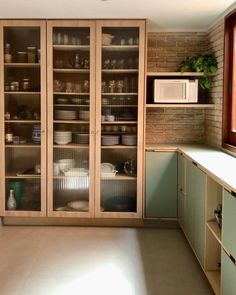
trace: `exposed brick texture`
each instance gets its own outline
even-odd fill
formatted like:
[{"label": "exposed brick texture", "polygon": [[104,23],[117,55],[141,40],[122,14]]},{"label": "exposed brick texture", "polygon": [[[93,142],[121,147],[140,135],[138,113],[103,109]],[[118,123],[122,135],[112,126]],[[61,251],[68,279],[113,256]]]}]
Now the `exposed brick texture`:
[{"label": "exposed brick texture", "polygon": [[216,24],[207,32],[208,48],[208,52],[214,52],[217,58],[218,64],[218,69],[217,73],[213,78],[213,86],[210,94],[210,98],[211,102],[215,104],[215,109],[206,111],[205,126],[206,130],[205,131],[205,137],[206,143],[217,147],[221,147],[222,137],[222,113],[223,91],[223,65],[224,43],[224,23],[223,19]]},{"label": "exposed brick texture", "polygon": [[[146,119],[146,143],[200,143],[204,142],[205,126],[205,110],[199,109],[193,109],[181,108],[173,109],[162,108],[160,109],[148,109]],[[207,48],[207,33],[173,33],[160,32],[156,33],[148,33],[148,47],[147,70],[150,71],[177,71],[180,63],[185,57],[196,55],[196,54],[206,52]]]}]

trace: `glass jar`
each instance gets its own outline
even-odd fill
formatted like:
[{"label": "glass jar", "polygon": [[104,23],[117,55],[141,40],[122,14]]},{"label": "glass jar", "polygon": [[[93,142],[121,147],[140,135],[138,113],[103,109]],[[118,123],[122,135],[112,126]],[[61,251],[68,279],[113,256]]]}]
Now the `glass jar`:
[{"label": "glass jar", "polygon": [[22,52],[18,51],[17,54],[17,60],[16,58],[17,62],[18,63],[26,63],[27,59],[27,53],[26,52]]},{"label": "glass jar", "polygon": [[26,78],[25,77],[22,81],[22,86],[21,84],[22,91],[30,91],[30,79]]},{"label": "glass jar", "polygon": [[6,43],[4,49],[4,62],[7,63],[11,63],[12,61],[11,46],[9,43]]},{"label": "glass jar", "polygon": [[36,47],[27,47],[27,59],[28,63],[36,63]]}]

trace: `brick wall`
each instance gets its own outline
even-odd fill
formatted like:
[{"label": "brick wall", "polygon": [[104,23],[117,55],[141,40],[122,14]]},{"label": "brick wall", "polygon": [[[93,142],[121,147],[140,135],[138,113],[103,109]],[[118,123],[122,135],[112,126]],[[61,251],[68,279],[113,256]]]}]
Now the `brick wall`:
[{"label": "brick wall", "polygon": [[[201,143],[204,141],[205,123],[205,110],[200,109],[174,108],[169,109],[165,108],[157,109],[147,109],[146,126],[146,143]],[[160,32],[156,33],[149,33],[148,36],[147,71],[177,71],[180,63],[185,57],[192,56],[202,52],[206,52],[207,48],[207,37],[206,33],[173,33]]]},{"label": "brick wall", "polygon": [[206,143],[217,147],[221,147],[222,135],[222,112],[223,90],[223,65],[224,43],[224,23],[223,19],[216,24],[207,32],[208,48],[208,52],[214,52],[217,58],[218,64],[218,69],[217,73],[213,78],[213,86],[210,94],[210,98],[211,102],[215,104],[215,109],[206,111],[205,128],[206,128],[205,135],[205,139]]}]

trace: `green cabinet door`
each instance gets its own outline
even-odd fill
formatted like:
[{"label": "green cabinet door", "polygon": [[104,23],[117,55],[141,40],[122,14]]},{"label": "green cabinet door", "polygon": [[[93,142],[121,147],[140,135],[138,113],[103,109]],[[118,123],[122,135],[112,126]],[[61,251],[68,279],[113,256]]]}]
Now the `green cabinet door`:
[{"label": "green cabinet door", "polygon": [[186,209],[184,213],[185,223],[185,233],[192,247],[193,247],[194,241],[194,210],[195,200],[194,202],[195,194],[195,187],[194,189],[195,183],[195,178],[194,171],[195,173],[194,167],[191,161],[187,160],[186,163]]},{"label": "green cabinet door", "polygon": [[177,217],[177,154],[174,152],[146,152],[146,212],[146,217]]},{"label": "green cabinet door", "polygon": [[206,177],[205,173],[200,170],[194,163],[188,160],[186,163],[186,202],[185,223],[186,235],[198,258],[203,267],[204,261],[205,237],[205,206],[206,184]]},{"label": "green cabinet door", "polygon": [[185,167],[186,163],[186,159],[182,153],[178,153],[178,173],[177,177],[178,181],[178,220],[183,230],[184,230],[185,226],[185,219],[184,215],[185,213],[185,209],[186,187],[185,175],[186,169]]},{"label": "green cabinet door", "polygon": [[236,293],[236,266],[231,260],[226,253],[222,250],[221,259],[221,295],[235,295]]},{"label": "green cabinet door", "polygon": [[223,207],[222,218],[223,222],[222,235],[222,241],[224,246],[231,255],[236,258],[236,199],[232,194],[225,190],[224,191]]}]

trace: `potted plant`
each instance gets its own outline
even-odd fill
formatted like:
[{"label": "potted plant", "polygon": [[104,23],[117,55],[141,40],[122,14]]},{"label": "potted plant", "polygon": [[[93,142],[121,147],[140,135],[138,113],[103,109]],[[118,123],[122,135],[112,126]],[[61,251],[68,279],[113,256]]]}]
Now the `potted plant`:
[{"label": "potted plant", "polygon": [[203,89],[207,89],[208,90],[210,89],[212,85],[212,80],[211,82],[210,76],[216,73],[217,69],[217,61],[215,55],[212,53],[209,53],[205,54],[200,54],[196,56],[191,57],[187,57],[184,61],[182,61],[179,67],[179,69],[181,73],[188,72],[203,72],[204,76],[202,81],[200,84]]}]

